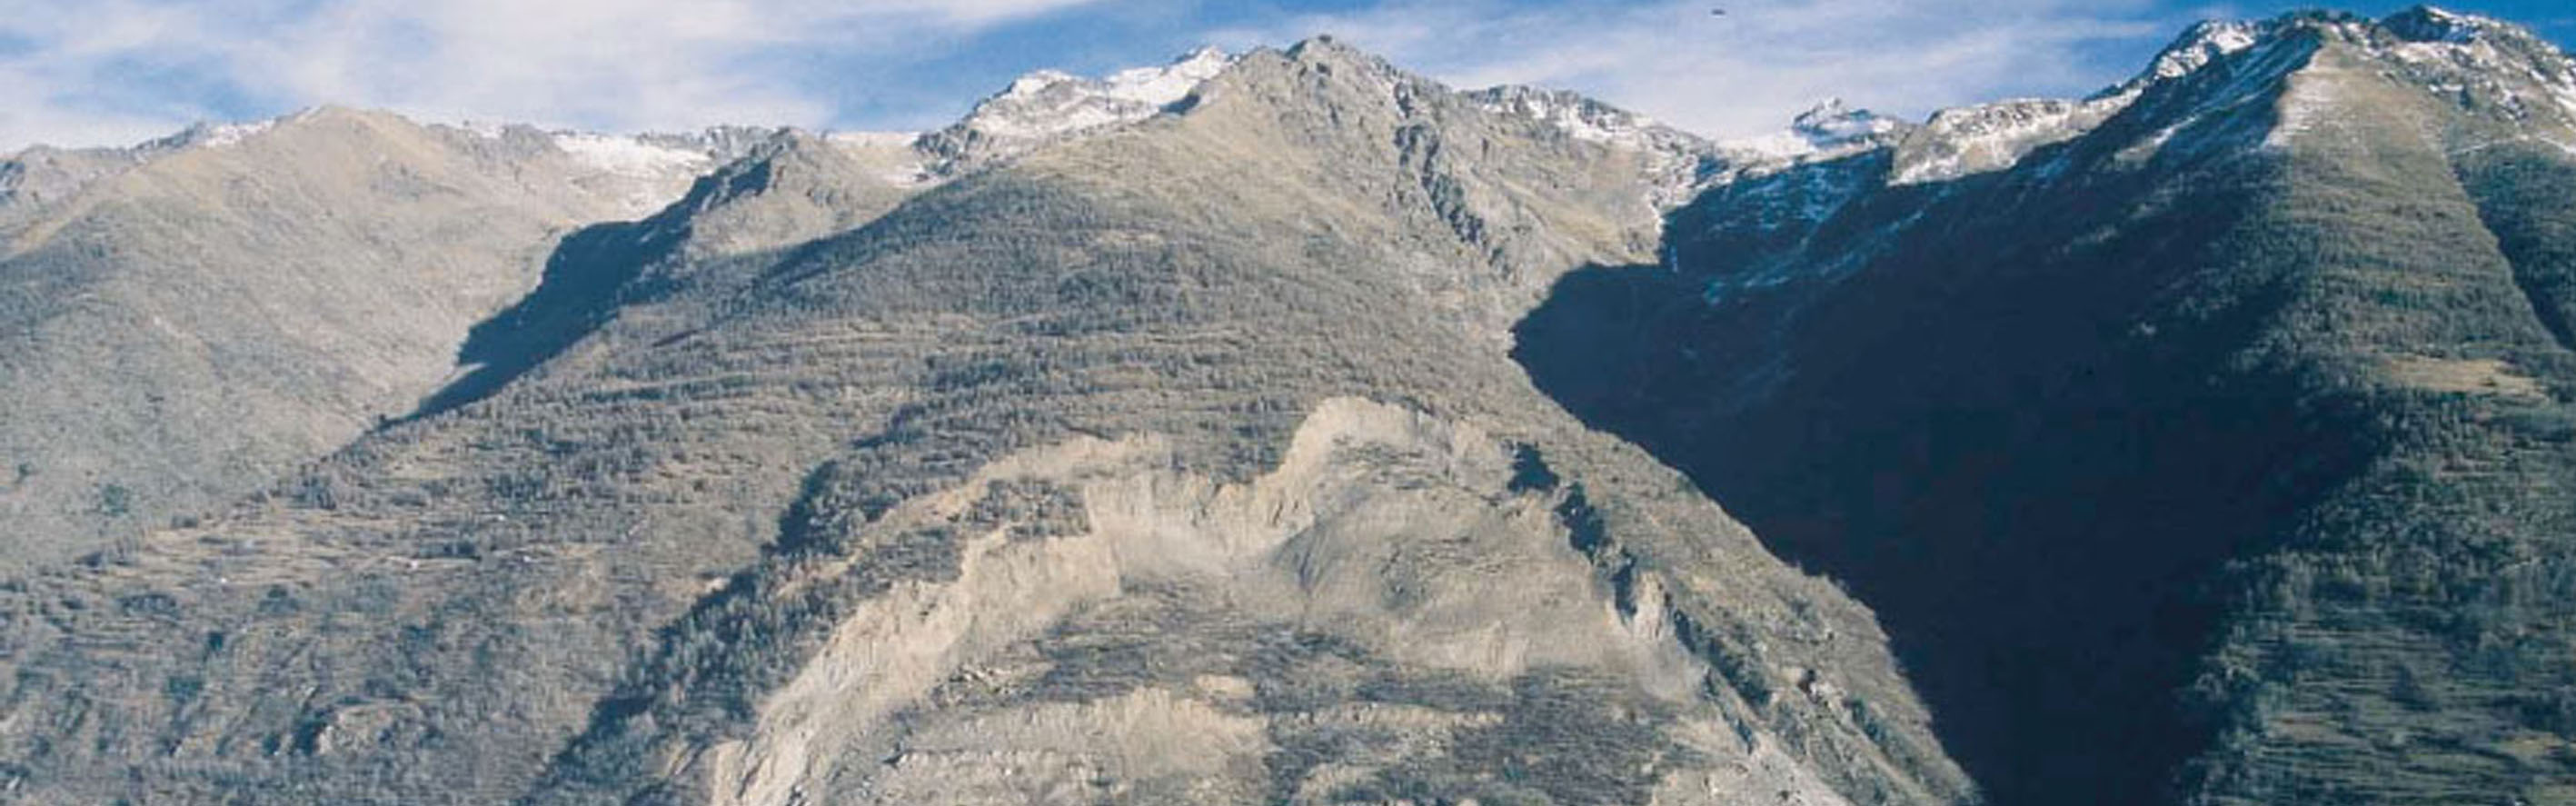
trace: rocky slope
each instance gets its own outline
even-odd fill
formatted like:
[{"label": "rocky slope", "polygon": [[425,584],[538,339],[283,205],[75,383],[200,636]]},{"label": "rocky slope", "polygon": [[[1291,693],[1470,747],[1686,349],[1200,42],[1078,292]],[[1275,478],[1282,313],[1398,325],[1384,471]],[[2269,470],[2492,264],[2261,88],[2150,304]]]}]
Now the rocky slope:
[{"label": "rocky slope", "polygon": [[584,224],[642,216],[673,199],[731,147],[711,137],[657,144],[603,136],[422,126],[390,115],[326,108],[255,124],[201,127],[131,149],[29,150],[0,164],[0,407],[0,574],[82,553],[229,500],[344,444],[385,417],[403,414],[450,375],[465,331],[532,288],[557,237]]},{"label": "rocky slope", "polygon": [[[1882,615],[1948,746],[1996,803],[2118,802],[2561,803],[2576,799],[2569,643],[2576,364],[2566,326],[2576,190],[2576,76],[2567,57],[2527,31],[2495,21],[2418,8],[2380,21],[2324,13],[2195,28],[2135,81],[2086,102],[2025,102],[1942,115],[1888,145],[1720,184],[1675,217],[1661,262],[1571,275],[1521,330],[1520,354],[1542,385],[1583,415],[1682,467],[1786,557],[1844,579]],[[1926,141],[1972,130],[1993,132],[1972,149]]]},{"label": "rocky slope", "polygon": [[1511,327],[1571,269],[1652,258],[1672,153],[1570,132],[1563,117],[1515,112],[1500,94],[1459,94],[1327,41],[1235,57],[1152,114],[1041,143],[934,183],[889,182],[899,143],[787,137],[713,173],[663,213],[566,239],[534,292],[473,332],[494,372],[217,517],[149,534],[127,551],[30,576],[0,592],[0,660],[11,686],[0,714],[0,787],[35,802],[636,803],[1365,801],[1951,803],[1971,798],[1866,610],[1825,581],[1787,568],[1675,472],[1566,415],[1510,359]]}]

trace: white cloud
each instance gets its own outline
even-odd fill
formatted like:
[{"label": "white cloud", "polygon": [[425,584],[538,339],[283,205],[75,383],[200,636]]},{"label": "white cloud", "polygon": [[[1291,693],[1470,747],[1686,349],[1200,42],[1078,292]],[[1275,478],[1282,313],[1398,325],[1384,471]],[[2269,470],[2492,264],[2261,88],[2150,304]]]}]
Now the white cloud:
[{"label": "white cloud", "polygon": [[131,141],[248,107],[277,111],[327,102],[389,108],[434,119],[487,119],[617,129],[693,127],[721,122],[820,124],[830,119],[829,103],[756,63],[823,49],[848,59],[1086,4],[1091,0],[211,0],[0,0],[0,150],[38,141],[82,145]]},{"label": "white cloud", "polygon": [[[1205,32],[1200,38],[1226,47],[1283,43],[1326,31],[1459,86],[1524,83],[1581,90],[1697,131],[1724,136],[1773,130],[1806,105],[1829,96],[1904,115],[2016,93],[2075,94],[2118,78],[2128,65],[2102,65],[2098,52],[2106,40],[2140,53],[2174,33],[2186,16],[2172,0],[1383,0],[1357,10],[1320,15],[1212,0],[1158,0],[1148,8],[1086,0],[82,0],[0,0],[0,152],[36,141],[78,145],[135,142],[201,120],[272,114],[325,102],[387,108],[435,120],[507,121],[612,130],[692,128],[722,122],[817,125],[854,122],[854,102],[874,119],[921,123],[973,100],[949,97],[960,56],[979,66],[1076,57],[1094,62],[1135,48],[1133,63],[1156,62],[1173,40],[1225,19],[1240,27]],[[1061,13],[1081,34],[979,38],[1003,27]]]},{"label": "white cloud", "polygon": [[2179,21],[2143,19],[2155,6],[2146,0],[1707,0],[1633,5],[1586,1],[1529,8],[1492,0],[1457,2],[1391,1],[1362,12],[1303,16],[1258,29],[1218,31],[1210,36],[1234,43],[1279,42],[1325,32],[1461,87],[1516,83],[1576,89],[1702,133],[1725,136],[1777,130],[1795,113],[1826,97],[1843,97],[1856,105],[1909,114],[2021,92],[2082,93],[2113,78],[2081,57],[2081,48],[2107,40],[2156,40],[2175,34]]}]

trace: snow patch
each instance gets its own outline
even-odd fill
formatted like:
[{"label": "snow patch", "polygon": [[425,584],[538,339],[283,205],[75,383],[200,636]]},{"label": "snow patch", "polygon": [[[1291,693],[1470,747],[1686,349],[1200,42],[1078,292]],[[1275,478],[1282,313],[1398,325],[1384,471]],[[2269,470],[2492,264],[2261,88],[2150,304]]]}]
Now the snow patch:
[{"label": "snow patch", "polygon": [[2026,155],[2042,147],[2074,139],[2125,108],[2140,95],[2135,91],[2098,97],[2082,102],[2047,99],[2021,99],[1939,111],[1902,146],[1890,185],[1902,185],[1945,180],[2014,166]]},{"label": "snow patch", "polygon": [[1704,139],[1660,123],[1651,118],[1568,91],[1507,85],[1466,93],[1469,98],[1488,113],[1533,121],[1563,133],[1568,139],[1641,154],[1648,186],[1645,202],[1654,209],[1671,210],[1693,199],[1718,158],[1717,147]]},{"label": "snow patch", "polygon": [[1493,113],[1523,117],[1553,126],[1576,140],[1638,148],[1650,147],[1655,140],[1678,136],[1649,117],[1621,110],[1572,93],[1513,86],[1490,88],[1473,94],[1482,108]]},{"label": "snow patch", "polygon": [[1133,68],[1113,73],[1105,79],[1105,94],[1114,98],[1159,106],[1167,106],[1184,98],[1200,84],[1221,72],[1234,61],[1229,55],[1213,47],[1202,47],[1161,68]]},{"label": "snow patch", "polygon": [[958,126],[988,138],[1037,141],[1144,119],[1181,100],[1203,82],[1223,71],[1235,58],[1213,48],[1201,48],[1164,66],[1122,70],[1101,79],[1087,79],[1057,70],[1041,70],[1019,77],[1004,91],[981,102]]},{"label": "snow patch", "polygon": [[2339,95],[2333,88],[2333,82],[2312,78],[2294,77],[2278,103],[2276,126],[2265,136],[2264,145],[2270,148],[2283,148],[2317,128],[2330,113]]},{"label": "snow patch", "polygon": [[2437,42],[2453,44],[2466,44],[2476,41],[2502,24],[2490,18],[2453,12],[2430,6],[2423,6],[2390,18],[2386,24],[2393,32],[2419,42]]},{"label": "snow patch", "polygon": [[275,125],[274,119],[247,123],[217,125],[210,127],[196,139],[198,144],[212,148],[221,148],[235,145],[247,138],[269,130]]},{"label": "snow patch", "polygon": [[824,135],[827,141],[848,146],[867,148],[907,148],[920,138],[921,134],[917,132],[867,132],[831,132]]},{"label": "snow patch", "polygon": [[1849,108],[1841,98],[1830,98],[1798,116],[1787,131],[1722,142],[1719,147],[1759,161],[1782,162],[1832,158],[1883,145],[1906,127],[1903,122],[1862,109]]},{"label": "snow patch", "polygon": [[1830,149],[1896,131],[1903,124],[1863,109],[1851,109],[1839,98],[1832,98],[1795,118],[1793,131],[1804,136],[1820,149]]},{"label": "snow patch", "polygon": [[311,114],[312,109],[289,116],[264,120],[233,123],[197,122],[176,133],[141,143],[129,149],[129,153],[140,155],[155,155],[195,149],[219,149],[233,147],[250,138],[273,129],[279,122],[293,122],[302,120]]},{"label": "snow patch", "polygon": [[1782,131],[1768,134],[1727,140],[1720,144],[1724,149],[1745,154],[1764,161],[1789,161],[1814,153],[1818,150],[1812,141],[1793,132]]},{"label": "snow patch", "polygon": [[696,173],[710,166],[712,159],[703,152],[650,144],[636,137],[583,133],[557,133],[551,137],[555,145],[583,165],[602,172],[624,177],[658,178],[677,173]]},{"label": "snow patch", "polygon": [[2149,72],[2155,79],[2175,79],[2195,71],[2224,56],[2250,48],[2261,40],[2263,32],[2261,24],[2247,21],[2210,21],[2196,24],[2158,56]]},{"label": "snow patch", "polygon": [[2134,164],[2144,162],[2156,156],[2172,138],[2189,125],[2199,121],[2195,116],[2163,127],[2116,152],[2115,158],[2125,163]]},{"label": "snow patch", "polygon": [[547,137],[577,165],[596,173],[574,180],[584,185],[620,195],[619,200],[626,214],[639,216],[666,205],[688,187],[689,181],[713,167],[716,160],[706,151],[655,144],[642,137],[575,132],[556,132]]},{"label": "snow patch", "polygon": [[2513,124],[2528,124],[2540,120],[2576,125],[2576,63],[2552,43],[2525,28],[2497,20],[2430,8],[2418,8],[2391,16],[2381,25],[2395,41],[2375,40],[2365,44],[2369,53],[2398,63],[2395,74],[2465,108],[2491,110]]}]

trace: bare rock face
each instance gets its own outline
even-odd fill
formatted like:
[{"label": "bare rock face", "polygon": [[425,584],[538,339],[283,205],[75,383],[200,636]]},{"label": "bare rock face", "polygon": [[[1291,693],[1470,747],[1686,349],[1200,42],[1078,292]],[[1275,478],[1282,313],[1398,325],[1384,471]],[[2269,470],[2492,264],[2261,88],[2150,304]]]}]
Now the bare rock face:
[{"label": "bare rock face", "polygon": [[1868,613],[1830,583],[1787,568],[1674,471],[1576,421],[1537,390],[1509,355],[1512,325],[1572,269],[1652,258],[1662,225],[1653,195],[1670,155],[1582,136],[1324,41],[1236,57],[1162,113],[1064,138],[939,182],[897,182],[908,145],[785,136],[706,176],[664,213],[605,230],[479,336],[531,360],[430,412],[377,431],[214,519],[146,534],[131,550],[0,589],[1,776],[37,801],[215,802],[246,792],[277,803],[1333,802],[1337,801],[1954,803],[1972,799]]},{"label": "bare rock face", "polygon": [[[1173,469],[1182,457],[1157,438],[1082,439],[1003,457],[950,491],[900,505],[870,525],[923,560],[922,572],[856,604],[762,703],[746,734],[699,743],[658,736],[710,802],[1016,802],[1028,799],[1248,801],[1372,799],[1428,791],[1594,802],[1716,802],[1783,791],[1818,804],[1843,800],[1755,717],[1757,703],[1703,689],[1718,673],[1691,652],[1657,574],[1604,585],[1605,565],[1631,561],[1599,540],[1582,490],[1553,483],[1536,448],[1511,451],[1495,436],[1393,406],[1337,397],[1323,401],[1296,429],[1278,466],[1237,484]],[[832,585],[857,569],[827,563],[800,570],[786,585]],[[581,744],[575,761],[591,764],[617,743]],[[1522,781],[1486,781],[1480,771],[1525,768]]]}]

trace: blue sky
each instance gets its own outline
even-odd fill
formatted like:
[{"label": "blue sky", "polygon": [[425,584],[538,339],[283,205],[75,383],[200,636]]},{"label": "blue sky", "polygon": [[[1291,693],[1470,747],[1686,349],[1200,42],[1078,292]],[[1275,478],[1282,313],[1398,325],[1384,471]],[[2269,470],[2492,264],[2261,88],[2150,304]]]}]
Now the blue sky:
[{"label": "blue sky", "polygon": [[[1161,61],[1203,43],[1237,50],[1329,33],[1458,86],[1527,83],[1580,90],[1702,133],[1723,136],[1765,132],[1825,96],[1900,115],[2006,96],[2082,94],[2127,76],[2192,19],[2268,16],[2301,3],[2146,0],[1452,0],[1271,0],[1265,3],[1159,0],[0,0],[0,151],[38,142],[68,145],[123,144],[173,131],[193,121],[258,119],[325,102],[390,109],[432,120],[508,121],[604,130],[682,129],[726,122],[905,131],[940,126],[1021,72],[1050,67],[1086,74]],[[2564,0],[2490,0],[2445,5],[2528,23],[2561,43],[2576,42],[2576,10]],[[2392,3],[2351,8],[2375,16],[2402,6]]]}]

